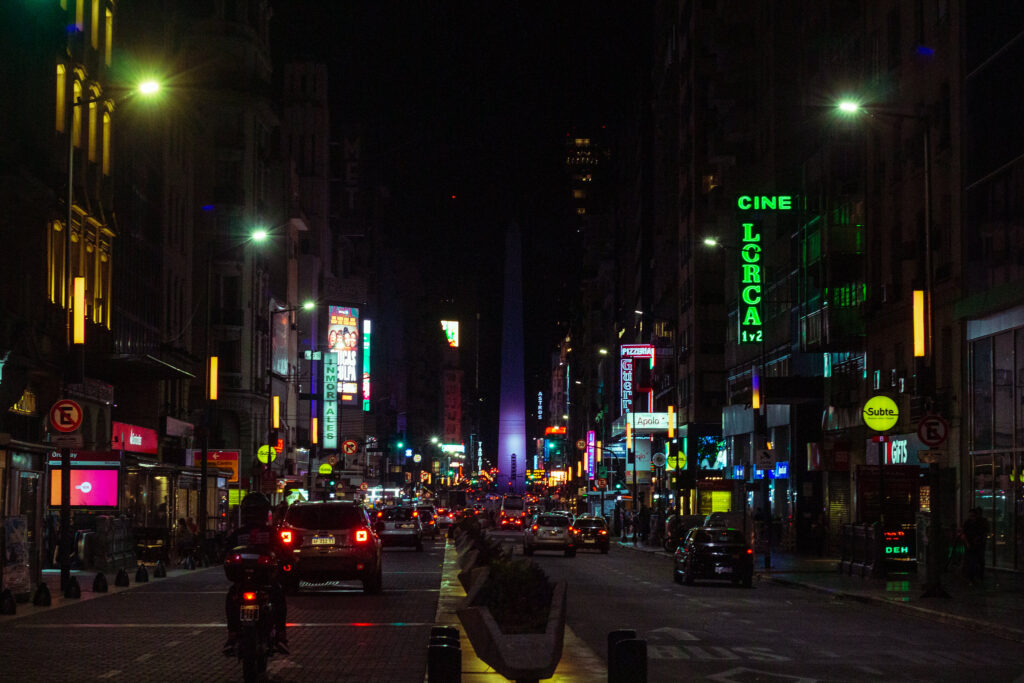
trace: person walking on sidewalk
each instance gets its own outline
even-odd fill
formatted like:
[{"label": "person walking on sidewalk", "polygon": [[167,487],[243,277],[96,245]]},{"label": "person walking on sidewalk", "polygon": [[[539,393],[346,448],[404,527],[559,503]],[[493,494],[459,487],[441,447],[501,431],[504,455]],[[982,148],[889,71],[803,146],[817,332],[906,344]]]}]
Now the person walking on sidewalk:
[{"label": "person walking on sidewalk", "polygon": [[963,525],[963,534],[965,545],[965,574],[972,585],[983,580],[984,576],[984,557],[989,528],[987,520],[983,517],[980,506],[970,509],[968,518]]}]

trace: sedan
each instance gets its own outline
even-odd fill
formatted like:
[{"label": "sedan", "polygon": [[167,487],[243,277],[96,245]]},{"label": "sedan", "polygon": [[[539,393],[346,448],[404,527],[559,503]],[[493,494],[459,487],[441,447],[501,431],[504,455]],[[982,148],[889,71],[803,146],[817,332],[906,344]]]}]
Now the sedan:
[{"label": "sedan", "polygon": [[423,551],[423,532],[418,510],[408,507],[389,507],[377,512],[375,523],[376,530],[385,545],[405,545],[414,546],[417,551]]},{"label": "sedan", "polygon": [[677,549],[674,556],[673,578],[676,582],[692,585],[695,579],[726,580],[736,584],[740,583],[749,588],[752,584],[754,553],[752,548],[745,541],[741,530],[730,528],[709,528],[701,527],[691,529],[683,542]]},{"label": "sedan", "polygon": [[559,514],[547,513],[537,516],[529,526],[523,532],[523,553],[528,556],[533,554],[535,550],[550,550],[563,551],[566,557],[574,557],[577,549],[574,529],[568,516]]},{"label": "sedan", "polygon": [[576,545],[581,549],[594,548],[606,555],[609,551],[609,540],[606,520],[602,517],[594,515],[580,515],[573,524]]}]

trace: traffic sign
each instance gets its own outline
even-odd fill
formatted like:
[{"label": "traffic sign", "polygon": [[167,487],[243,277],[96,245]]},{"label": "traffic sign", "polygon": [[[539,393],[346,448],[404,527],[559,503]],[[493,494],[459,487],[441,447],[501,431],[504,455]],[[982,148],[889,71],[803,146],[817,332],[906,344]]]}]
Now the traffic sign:
[{"label": "traffic sign", "polygon": [[918,426],[917,433],[921,442],[931,448],[935,448],[943,444],[948,437],[950,427],[947,421],[942,417],[935,415],[929,415],[922,418]]},{"label": "traffic sign", "polygon": [[760,469],[764,470],[774,468],[776,455],[776,449],[759,449],[755,451],[755,457],[754,462],[756,469]]},{"label": "traffic sign", "polygon": [[332,454],[328,456],[327,461],[332,466],[337,464],[338,462],[338,458],[336,455]]},{"label": "traffic sign", "polygon": [[419,463],[423,460],[421,454],[416,453],[413,457],[413,462],[415,463]]},{"label": "traffic sign", "polygon": [[359,485],[360,491],[364,491],[368,490],[368,484],[367,482],[363,482]]},{"label": "traffic sign", "polygon": [[599,489],[603,490],[607,488],[607,480],[604,478],[599,478],[597,481],[597,485]]},{"label": "traffic sign", "polygon": [[51,443],[58,448],[83,448],[83,437],[81,431],[75,431],[77,432],[53,434],[51,439]]},{"label": "traffic sign", "polygon": [[83,412],[81,406],[76,402],[70,399],[61,399],[54,403],[49,412],[49,416],[50,422],[54,429],[60,432],[65,433],[75,432],[81,426],[83,418]]},{"label": "traffic sign", "polygon": [[358,449],[358,443],[354,440],[345,440],[342,444],[342,452],[347,455],[352,455],[356,453]]},{"label": "traffic sign", "polygon": [[582,439],[581,439],[576,442],[576,445],[577,449],[582,450],[580,451],[585,450],[586,446],[586,442]]}]

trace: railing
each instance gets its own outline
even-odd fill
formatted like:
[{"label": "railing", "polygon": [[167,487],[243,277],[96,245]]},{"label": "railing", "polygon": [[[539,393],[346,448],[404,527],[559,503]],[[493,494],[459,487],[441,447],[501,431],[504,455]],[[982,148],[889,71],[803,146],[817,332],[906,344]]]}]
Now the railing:
[{"label": "railing", "polygon": [[839,543],[840,557],[838,568],[840,572],[849,575],[857,575],[863,577],[879,577],[884,575],[884,568],[883,537],[879,523],[863,524],[845,524],[840,527]]}]

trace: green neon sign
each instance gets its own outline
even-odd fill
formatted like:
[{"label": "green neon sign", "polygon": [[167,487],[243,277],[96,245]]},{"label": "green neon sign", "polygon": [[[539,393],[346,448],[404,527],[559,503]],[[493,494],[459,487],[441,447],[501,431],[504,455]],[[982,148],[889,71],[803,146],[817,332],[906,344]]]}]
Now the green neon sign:
[{"label": "green neon sign", "polygon": [[[762,309],[764,278],[762,245],[760,224],[745,216],[741,221],[742,231],[740,243],[740,290],[738,318],[738,339],[740,344],[763,343],[763,316]],[[756,211],[787,211],[793,209],[793,199],[790,195],[770,196],[756,196],[744,195],[737,198],[737,207],[741,212]]]}]

